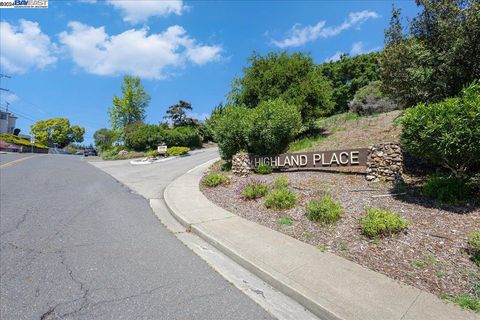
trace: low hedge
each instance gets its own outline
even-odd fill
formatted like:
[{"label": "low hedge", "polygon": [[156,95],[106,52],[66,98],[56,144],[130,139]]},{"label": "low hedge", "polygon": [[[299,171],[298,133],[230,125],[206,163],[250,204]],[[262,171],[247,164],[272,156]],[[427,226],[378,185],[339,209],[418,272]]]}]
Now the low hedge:
[{"label": "low hedge", "polygon": [[0,140],[11,143],[17,145],[23,146],[32,147],[32,146],[40,149],[48,149],[48,147],[42,144],[38,143],[33,143],[35,144],[29,143],[31,142],[27,140],[11,134],[3,133],[4,134],[0,134]]}]

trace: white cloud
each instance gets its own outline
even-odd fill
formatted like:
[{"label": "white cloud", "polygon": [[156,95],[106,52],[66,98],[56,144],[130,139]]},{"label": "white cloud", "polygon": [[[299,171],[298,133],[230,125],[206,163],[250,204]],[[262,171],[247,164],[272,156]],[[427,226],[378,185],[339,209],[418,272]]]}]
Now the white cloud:
[{"label": "white cloud", "polygon": [[[353,43],[350,52],[347,54],[350,56],[356,56],[356,55],[368,53],[380,50],[381,49],[380,47],[376,47],[368,49],[365,48],[365,44],[360,41],[358,42]],[[331,62],[340,60],[342,54],[345,54],[345,52],[337,51],[334,55],[325,59],[325,62]]]},{"label": "white cloud", "polygon": [[42,33],[38,23],[26,20],[20,20],[18,25],[16,26],[4,21],[0,22],[0,45],[1,49],[0,56],[0,65],[6,72],[22,74],[31,69],[42,69],[51,64],[55,63],[57,59],[53,54],[56,49],[54,45],[46,34]]},{"label": "white cloud", "polygon": [[272,40],[272,44],[280,48],[295,47],[301,46],[308,42],[314,41],[320,38],[327,38],[335,36],[346,30],[359,25],[370,19],[378,18],[379,16],[376,12],[365,10],[364,11],[354,12],[350,13],[343,23],[337,26],[325,27],[327,21],[319,21],[316,25],[303,27],[299,24],[295,24],[289,31],[286,38],[282,40]]},{"label": "white cloud", "polygon": [[18,96],[11,92],[0,91],[0,100],[3,101],[10,103],[14,103],[13,102],[18,100]]},{"label": "white cloud", "polygon": [[151,79],[161,79],[166,77],[171,73],[172,69],[184,67],[188,62],[199,65],[218,60],[221,58],[222,47],[217,45],[210,46],[200,44],[194,39],[190,38],[183,27],[176,25],[168,28],[160,34],[148,34],[147,28],[131,29],[116,35],[108,35],[103,27],[96,28],[77,22],[69,22],[70,30],[62,32],[59,36],[60,41],[71,54],[75,63],[81,68],[92,74],[105,75],[131,74]]},{"label": "white cloud", "polygon": [[182,0],[121,0],[123,1],[115,0],[107,0],[106,2],[122,12],[124,21],[132,23],[146,22],[150,17],[157,16],[167,16],[171,14],[181,15],[185,8]]}]

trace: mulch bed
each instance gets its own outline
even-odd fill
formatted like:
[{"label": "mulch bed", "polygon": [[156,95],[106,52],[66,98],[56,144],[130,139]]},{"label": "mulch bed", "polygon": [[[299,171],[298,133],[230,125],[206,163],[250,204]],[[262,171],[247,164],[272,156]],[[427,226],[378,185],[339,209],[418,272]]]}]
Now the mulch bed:
[{"label": "mulch bed", "polygon": [[[365,180],[364,175],[352,173],[310,172],[283,172],[265,176],[253,175],[248,178],[240,178],[230,175],[231,179],[229,185],[212,188],[202,188],[205,195],[216,204],[242,217],[283,233],[324,250],[331,252],[402,282],[433,293],[459,294],[472,291],[472,281],[480,281],[480,270],[470,259],[467,242],[467,234],[480,228],[480,203],[472,203],[462,208],[453,208],[443,207],[418,195],[390,195],[395,192],[391,183],[370,183]],[[266,209],[263,204],[263,199],[248,201],[241,199],[238,189],[250,179],[260,179],[269,183],[279,176],[286,176],[290,182],[289,188],[298,195],[298,205],[293,209],[281,211]],[[375,240],[368,239],[360,233],[358,218],[364,215],[364,207],[389,209],[407,219],[411,224],[406,232]],[[304,206],[310,199],[320,197],[324,192],[328,192],[346,208],[342,219],[335,225],[325,227],[306,219]],[[277,222],[281,217],[289,217],[294,220],[292,225],[282,225]],[[218,170],[217,164],[212,170]]]}]

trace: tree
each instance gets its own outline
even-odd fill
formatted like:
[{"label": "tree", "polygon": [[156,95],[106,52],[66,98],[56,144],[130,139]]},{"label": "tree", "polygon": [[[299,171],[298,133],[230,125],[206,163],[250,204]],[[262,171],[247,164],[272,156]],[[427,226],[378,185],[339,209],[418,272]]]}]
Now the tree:
[{"label": "tree", "polygon": [[386,94],[404,106],[411,106],[420,103],[436,102],[458,94],[464,86],[480,78],[480,27],[480,0],[417,0],[417,5],[423,9],[410,23],[408,36],[397,37],[401,29],[400,12],[394,8],[392,12],[392,22],[385,34],[386,47],[381,58],[381,77],[384,84],[383,88]]},{"label": "tree", "polygon": [[243,69],[243,77],[234,79],[228,98],[230,104],[251,108],[255,108],[263,102],[280,98],[290,105],[297,107],[302,116],[303,124],[310,127],[319,116],[331,114],[333,106],[331,100],[332,90],[329,82],[316,67],[311,57],[303,53],[296,53],[290,54],[286,52],[279,53],[271,52],[264,57],[255,52],[248,58],[249,66]]},{"label": "tree", "polygon": [[175,127],[184,126],[194,126],[198,125],[198,120],[191,118],[187,117],[187,111],[193,110],[191,104],[180,99],[178,103],[169,107],[166,113],[165,119],[169,119]]},{"label": "tree", "polygon": [[145,112],[150,100],[149,94],[144,90],[139,77],[125,76],[123,82],[121,89],[122,91],[122,97],[114,96],[109,112],[110,121],[113,129],[120,131],[120,137],[123,141],[126,133],[125,131],[128,126],[136,122],[143,122],[145,118]]},{"label": "tree", "polygon": [[93,136],[94,137],[95,145],[103,151],[111,148],[114,142],[118,139],[118,135],[115,131],[107,129],[108,128],[103,128],[96,131]]},{"label": "tree", "polygon": [[51,146],[54,144],[58,144],[58,146],[62,148],[69,144],[73,142],[77,142],[79,143],[83,142],[83,136],[85,132],[85,129],[78,126],[79,125],[70,126],[70,121],[65,118],[53,118],[39,121],[31,126],[31,133],[35,135],[35,140],[43,144]]},{"label": "tree", "polygon": [[334,103],[333,113],[344,112],[348,110],[348,104],[353,98],[356,92],[361,88],[373,81],[379,80],[378,53],[369,53],[351,57],[346,54],[342,55],[338,61],[324,63],[318,66],[323,75],[331,82],[333,90],[332,95],[332,99]]},{"label": "tree", "polygon": [[13,135],[18,136],[20,134],[21,130],[22,129],[16,128],[15,128],[13,132]]}]

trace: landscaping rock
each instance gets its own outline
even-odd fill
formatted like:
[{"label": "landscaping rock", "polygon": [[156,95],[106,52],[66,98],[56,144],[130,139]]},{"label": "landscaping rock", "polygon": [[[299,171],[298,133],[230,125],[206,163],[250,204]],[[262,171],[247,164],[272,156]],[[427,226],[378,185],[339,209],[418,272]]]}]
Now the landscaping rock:
[{"label": "landscaping rock", "polygon": [[239,152],[232,157],[232,170],[233,174],[234,174],[241,177],[246,177],[251,173],[252,169],[251,161],[250,156],[248,153],[243,152]]},{"label": "landscaping rock", "polygon": [[367,171],[366,179],[369,181],[393,181],[401,177],[403,170],[403,160],[401,148],[398,144],[392,143],[384,143],[382,144],[371,145],[367,148],[369,152],[367,160]]}]

